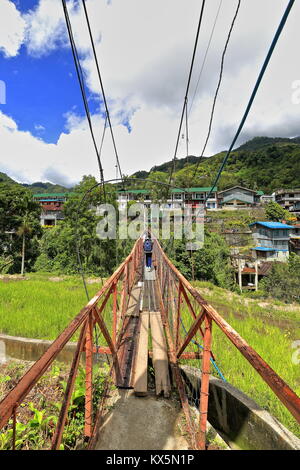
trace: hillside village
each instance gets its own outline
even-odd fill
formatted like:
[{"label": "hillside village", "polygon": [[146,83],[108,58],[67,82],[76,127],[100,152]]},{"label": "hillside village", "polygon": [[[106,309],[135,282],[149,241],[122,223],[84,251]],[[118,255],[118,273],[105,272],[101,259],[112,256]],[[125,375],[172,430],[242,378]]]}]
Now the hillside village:
[{"label": "hillside village", "polygon": [[[208,187],[196,187],[183,190],[172,188],[170,197],[165,202],[164,208],[171,211],[176,209],[185,207],[189,205],[195,211],[202,205],[207,195],[212,192],[206,203],[206,222],[209,228],[212,219],[210,216],[211,212],[220,213],[224,211],[243,211],[247,210],[255,214],[270,202],[275,202],[290,214],[289,223],[276,221],[256,220],[250,223],[247,230],[235,228],[229,229],[223,229],[222,233],[231,249],[231,260],[236,272],[236,279],[241,290],[245,289],[258,290],[258,281],[269,273],[272,261],[283,262],[287,261],[290,251],[300,255],[300,209],[300,189],[290,189],[286,190],[280,189],[268,196],[262,192],[238,186],[221,191]],[[44,194],[34,194],[34,199],[40,203],[42,209],[41,216],[41,226],[50,228],[63,220],[63,204],[72,193],[46,193]],[[119,209],[124,209],[129,203],[142,201],[148,210],[153,202],[150,191],[143,189],[119,190],[116,197]],[[241,252],[237,246],[237,238],[241,245],[253,244],[250,250]],[[218,223],[222,223],[222,215],[220,215]]]},{"label": "hillside village", "polygon": [[[209,183],[222,154],[206,158],[197,170],[197,176],[193,179],[193,173],[198,160],[194,157],[187,157],[177,160],[173,183],[170,189],[165,190],[171,162],[154,167],[148,172],[140,171],[126,178],[126,187],[116,183],[109,185],[112,197],[119,209],[124,209],[135,202],[141,203],[149,210],[152,203],[158,203],[163,210],[161,217],[169,213],[172,219],[175,210],[190,207],[195,218],[199,209],[205,207],[205,228],[210,233],[215,233],[221,236],[230,253],[230,262],[235,278],[235,283],[240,290],[259,290],[259,281],[269,275],[274,263],[287,263],[291,253],[300,255],[300,184],[297,185],[300,150],[299,139],[261,138],[253,139],[236,149],[228,164],[226,179],[220,180],[220,186],[212,188]],[[0,176],[0,185],[18,186],[30,192],[32,198],[39,207],[39,223],[44,232],[59,226],[65,219],[64,205],[75,202],[78,189],[49,183],[19,184],[3,173]],[[272,168],[279,166],[287,172],[284,181],[277,180],[283,185],[275,189],[269,178],[273,175]],[[260,173],[265,175],[264,183],[258,188]],[[15,237],[16,228],[6,232],[8,237]],[[261,168],[254,181],[254,171],[258,172],[257,165]],[[161,181],[162,185],[156,186],[153,181]],[[205,186],[198,182],[208,182]]]}]

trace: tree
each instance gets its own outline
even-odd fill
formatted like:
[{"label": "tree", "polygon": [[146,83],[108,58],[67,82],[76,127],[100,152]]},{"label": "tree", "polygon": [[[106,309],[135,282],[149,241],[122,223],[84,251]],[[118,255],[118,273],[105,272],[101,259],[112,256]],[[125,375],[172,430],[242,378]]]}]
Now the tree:
[{"label": "tree", "polygon": [[32,234],[33,226],[29,211],[26,211],[23,218],[22,222],[17,231],[17,235],[21,237],[22,237],[22,253],[21,272],[22,277],[24,273],[25,258],[26,240],[26,235]]},{"label": "tree", "polygon": [[260,283],[260,288],[270,297],[278,299],[285,302],[300,302],[300,293],[299,289],[300,281],[300,256],[291,252],[289,260],[287,263],[282,263],[274,262],[270,273]]},{"label": "tree", "polygon": [[116,207],[115,188],[108,185],[105,186],[105,199],[102,188],[92,176],[84,176],[82,180],[75,188],[75,194],[70,197],[64,206],[64,213],[65,219],[55,227],[46,231],[40,243],[40,255],[36,262],[35,266],[35,270],[52,271],[70,274],[77,273],[79,269],[78,252],[82,266],[85,273],[107,276],[111,274],[116,267],[118,262],[123,259],[123,246],[125,252],[129,248],[113,239],[100,240],[97,236],[96,231],[97,225],[101,217],[97,215],[96,207],[105,202],[111,204]]},{"label": "tree", "polygon": [[291,218],[291,214],[277,203],[273,201],[271,201],[266,204],[265,211],[266,216],[268,220],[275,221],[289,220]]},{"label": "tree", "polygon": [[186,249],[186,240],[176,240],[171,243],[167,243],[165,248],[168,255],[172,260],[177,268],[181,271],[183,275],[189,279],[192,279],[192,271],[194,271],[194,276],[196,280],[200,280],[209,281],[218,286],[229,289],[233,287],[234,283],[234,277],[232,268],[230,262],[230,250],[224,239],[218,234],[205,230],[204,247],[196,251],[191,255]]},{"label": "tree", "polygon": [[[0,183],[0,257],[8,257],[14,261],[9,264],[9,273],[21,272],[23,263],[23,269],[31,269],[38,255],[38,239],[42,234],[42,229],[40,225],[40,214],[41,210],[39,204],[34,200],[31,192],[19,185],[8,183]],[[22,257],[24,242],[26,245],[26,260]],[[25,225],[30,224],[30,237]],[[24,239],[17,233],[21,234],[24,230]],[[24,226],[22,230],[20,226]]]}]

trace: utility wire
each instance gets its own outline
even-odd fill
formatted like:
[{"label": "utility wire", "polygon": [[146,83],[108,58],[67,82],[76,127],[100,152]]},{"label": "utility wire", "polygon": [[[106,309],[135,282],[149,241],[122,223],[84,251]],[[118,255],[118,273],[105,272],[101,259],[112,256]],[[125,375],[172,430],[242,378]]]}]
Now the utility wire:
[{"label": "utility wire", "polygon": [[93,143],[97,158],[99,169],[100,175],[100,179],[103,186],[104,197],[105,197],[104,176],[103,169],[100,157],[98,150],[93,128],[90,112],[85,89],[83,72],[81,66],[74,38],[71,24],[65,0],[62,0],[62,2],[66,23],[70,42],[74,61],[81,92],[85,110],[88,123]]},{"label": "utility wire", "polygon": [[198,88],[199,84],[203,71],[210,46],[215,29],[216,25],[219,15],[223,0],[220,0],[219,6],[216,15],[208,43],[206,50],[201,67],[198,78],[194,93],[191,101],[188,113],[189,116],[191,112],[191,111]]},{"label": "utility wire", "polygon": [[85,0],[82,0],[85,16],[88,28],[91,43],[92,47],[97,70],[97,72],[100,84],[102,95],[105,107],[106,112],[106,116],[109,124],[111,136],[113,144],[117,164],[119,169],[120,175],[120,177],[123,183],[124,183],[123,179],[123,175],[121,170],[119,158],[112,126],[109,112],[105,93],[102,78],[101,76],[99,64],[97,56],[93,37],[92,33],[88,14],[85,2]]},{"label": "utility wire", "polygon": [[221,164],[216,177],[214,181],[210,191],[207,195],[205,201],[209,198],[220,178],[222,172],[225,166],[233,148],[241,132],[251,108],[261,82],[268,65],[271,58],[276,45],[284,27],[290,12],[295,0],[290,0],[283,15],[279,25],[275,34],[268,52],[263,64],[251,95],[247,106],[243,116],[236,133],[230,146]]},{"label": "utility wire", "polygon": [[218,95],[222,79],[224,66],[224,62],[227,49],[228,45],[234,25],[240,8],[241,0],[238,0],[238,4],[232,21],[230,27],[227,37],[222,55],[220,72],[219,77],[218,83],[216,89],[212,107],[207,136],[200,156],[197,162],[194,172],[193,177],[195,177],[198,168],[200,163],[203,158],[211,132],[212,124],[214,116],[215,108]]},{"label": "utility wire", "polygon": [[205,4],[205,0],[202,0],[202,4],[200,14],[197,30],[194,46],[191,64],[190,67],[188,79],[184,101],[179,128],[176,143],[174,155],[173,160],[173,166],[171,166],[171,169],[169,179],[169,185],[171,182],[173,173],[174,173],[176,166],[176,159],[179,142],[181,130],[183,122],[185,110],[187,105],[189,88],[193,69],[196,52],[197,48],[200,29],[202,21],[203,13]]}]

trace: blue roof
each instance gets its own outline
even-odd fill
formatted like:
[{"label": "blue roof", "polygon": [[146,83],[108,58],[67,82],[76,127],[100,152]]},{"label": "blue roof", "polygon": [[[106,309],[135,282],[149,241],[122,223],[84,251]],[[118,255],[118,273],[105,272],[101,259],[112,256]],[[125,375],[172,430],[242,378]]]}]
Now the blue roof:
[{"label": "blue roof", "polygon": [[256,248],[251,248],[251,250],[264,251],[289,251],[286,249],[279,249],[264,247],[254,247]]},{"label": "blue roof", "polygon": [[278,222],[272,222],[259,221],[249,224],[249,226],[251,226],[257,224],[264,226],[271,229],[292,229],[293,227],[293,226],[285,224]]},{"label": "blue roof", "polygon": [[277,251],[273,248],[263,247],[254,247],[256,248],[251,248],[252,250],[265,251]]}]

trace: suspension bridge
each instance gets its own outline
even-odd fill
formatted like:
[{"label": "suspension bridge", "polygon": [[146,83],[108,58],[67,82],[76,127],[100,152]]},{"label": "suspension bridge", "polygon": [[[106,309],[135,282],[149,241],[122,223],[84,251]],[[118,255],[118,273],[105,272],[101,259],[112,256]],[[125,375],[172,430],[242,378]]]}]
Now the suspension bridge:
[{"label": "suspension bridge", "polygon": [[[52,449],[57,450],[61,445],[80,361],[85,360],[85,418],[84,433],[88,449],[99,448],[100,430],[110,389],[113,384],[120,390],[129,389],[142,401],[148,393],[148,362],[152,360],[155,376],[155,393],[168,400],[172,391],[176,390],[179,396],[189,437],[190,449],[206,450],[206,436],[210,383],[210,369],[213,364],[219,375],[223,377],[216,364],[212,348],[212,325],[216,325],[263,379],[293,416],[300,424],[300,399],[295,393],[260,356],[197,291],[171,262],[155,238],[153,248],[153,269],[149,273],[144,266],[143,238],[139,238],[135,243],[131,252],[98,292],[78,314],[0,403],[0,429],[5,428],[11,421],[13,429],[13,449],[15,445],[15,430],[19,408],[29,393],[57,358],[59,353],[78,330],[79,335],[56,427],[52,441]],[[197,364],[201,377],[198,420],[192,417],[185,380],[178,363],[183,359]],[[104,389],[96,408],[93,403],[93,365],[99,353],[107,354],[110,359],[110,368],[104,383]],[[101,335],[101,346],[94,339]],[[190,347],[200,343],[200,348]]]}]

